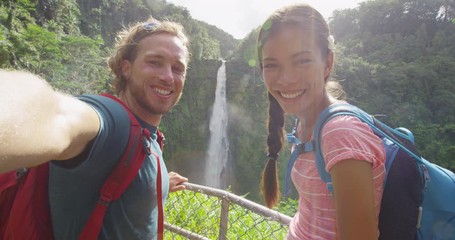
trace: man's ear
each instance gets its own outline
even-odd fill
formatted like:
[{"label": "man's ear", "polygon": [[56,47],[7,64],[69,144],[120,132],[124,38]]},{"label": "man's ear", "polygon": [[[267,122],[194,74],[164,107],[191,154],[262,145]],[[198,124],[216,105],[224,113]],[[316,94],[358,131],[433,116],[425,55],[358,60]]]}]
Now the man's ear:
[{"label": "man's ear", "polygon": [[327,57],[324,70],[324,78],[326,82],[327,82],[330,75],[332,71],[333,67],[334,59],[334,55],[333,51],[328,51],[327,56]]},{"label": "man's ear", "polygon": [[124,60],[123,59],[121,68],[122,74],[122,76],[127,80],[128,80],[131,74],[131,64],[129,60]]}]

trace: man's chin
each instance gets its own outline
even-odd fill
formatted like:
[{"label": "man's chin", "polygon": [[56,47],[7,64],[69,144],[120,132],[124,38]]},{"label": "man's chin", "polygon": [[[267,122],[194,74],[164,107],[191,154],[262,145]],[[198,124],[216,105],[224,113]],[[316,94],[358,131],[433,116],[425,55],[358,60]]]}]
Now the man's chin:
[{"label": "man's chin", "polygon": [[151,106],[148,107],[149,112],[155,115],[163,115],[169,112],[175,107],[176,103],[172,104],[171,105],[168,101],[167,103],[159,105]]},{"label": "man's chin", "polygon": [[169,112],[172,108],[158,108],[160,109],[154,108],[156,109],[151,109],[151,111],[150,112],[155,115],[163,115]]}]

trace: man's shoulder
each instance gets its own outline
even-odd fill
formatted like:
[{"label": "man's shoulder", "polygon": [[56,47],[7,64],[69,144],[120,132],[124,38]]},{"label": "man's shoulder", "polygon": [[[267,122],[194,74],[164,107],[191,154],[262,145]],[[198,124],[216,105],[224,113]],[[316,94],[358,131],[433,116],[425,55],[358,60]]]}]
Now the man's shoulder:
[{"label": "man's shoulder", "polygon": [[121,107],[121,105],[112,99],[108,97],[98,94],[84,94],[76,96],[79,100],[83,101],[91,105],[103,105],[107,107],[116,107],[117,105]]},{"label": "man's shoulder", "polygon": [[[130,134],[130,119],[127,110],[118,102],[108,97],[94,94],[86,94],[78,96],[80,100],[85,102],[91,106],[98,114],[100,119],[101,125],[100,131],[95,141],[95,146],[104,150],[112,150],[112,146],[117,146],[113,149],[123,149],[129,139],[128,135]],[[109,145],[111,147],[101,147]]]},{"label": "man's shoulder", "polygon": [[[80,100],[86,103],[95,110],[100,120],[100,128],[97,135],[83,153],[75,158],[77,162],[85,162],[81,169],[86,169],[82,171],[87,171],[87,165],[91,168],[98,169],[98,165],[108,164],[113,160],[119,159],[127,145],[129,139],[130,129],[130,120],[128,114],[121,104],[105,96],[93,94],[84,94],[84,95],[75,96]],[[110,168],[114,165],[110,164]]]},{"label": "man's shoulder", "polygon": [[94,94],[83,94],[76,97],[80,100],[87,103],[100,113],[98,114],[106,114],[106,113],[110,115],[115,116],[115,118],[121,118],[118,120],[125,120],[129,119],[128,114],[125,109],[121,104],[114,100],[108,97],[102,95]]}]

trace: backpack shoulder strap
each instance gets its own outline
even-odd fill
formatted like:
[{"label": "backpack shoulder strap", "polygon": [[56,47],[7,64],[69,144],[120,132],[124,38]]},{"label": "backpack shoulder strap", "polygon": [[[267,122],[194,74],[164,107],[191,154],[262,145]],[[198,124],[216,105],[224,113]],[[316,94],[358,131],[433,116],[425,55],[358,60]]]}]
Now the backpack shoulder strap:
[{"label": "backpack shoulder strap", "polygon": [[326,183],[328,191],[333,192],[332,181],[330,173],[326,172],[324,158],[322,154],[320,143],[321,143],[321,134],[323,126],[331,119],[334,117],[342,115],[348,115],[353,116],[358,118],[362,121],[367,123],[369,125],[374,123],[371,116],[362,110],[352,105],[345,103],[335,104],[331,105],[322,112],[319,117],[314,129],[314,154],[317,167],[320,178]]},{"label": "backpack shoulder strap", "polygon": [[116,200],[120,197],[136,176],[147,154],[151,154],[149,144],[150,133],[146,128],[142,128],[140,124],[132,112],[117,98],[111,95],[104,94],[103,96],[108,97],[120,103],[128,113],[130,121],[130,133],[127,146],[120,160],[106,180],[100,191],[100,198],[97,204],[78,239],[97,239],[102,226],[105,213],[110,202]]},{"label": "backpack shoulder strap", "polygon": [[306,152],[310,152],[314,150],[314,146],[313,141],[305,142],[307,143],[302,143],[298,138],[296,133],[297,129],[298,121],[297,119],[294,126],[292,132],[287,134],[287,142],[293,144],[293,150],[292,150],[290,158],[287,164],[286,174],[285,179],[285,188],[284,197],[286,198],[289,196],[290,192],[290,183],[291,173],[294,163],[297,159],[299,155]]},{"label": "backpack shoulder strap", "polygon": [[[99,94],[102,96],[107,97],[115,101],[124,107],[124,109],[128,112],[130,120],[131,121],[138,121],[134,114],[130,111],[128,106],[126,106],[126,104],[116,97],[110,94]],[[156,132],[157,136],[157,141],[162,151],[164,149],[165,139],[165,138],[164,134],[160,131],[158,127]],[[138,123],[140,126],[139,122]]]},{"label": "backpack shoulder strap", "polygon": [[293,165],[295,161],[301,153],[314,151],[314,153],[316,164],[320,178],[325,182],[329,191],[332,192],[332,182],[330,174],[325,169],[325,162],[320,148],[321,132],[324,125],[332,118],[339,115],[351,115],[359,118],[363,121],[373,122],[371,118],[367,113],[352,105],[343,103],[341,104],[334,104],[325,109],[320,115],[316,123],[314,130],[314,140],[309,142],[301,143],[299,139],[296,136],[296,132],[297,122],[296,122],[292,132],[287,135],[287,141],[292,144],[294,144],[294,149],[291,154],[290,158],[288,162],[285,183],[285,197],[289,195],[290,175]]},{"label": "backpack shoulder strap", "polygon": [[387,138],[391,143],[395,144],[413,157],[419,162],[422,162],[422,158],[418,156],[417,152],[412,143],[415,139],[409,130],[400,128],[396,129],[391,128],[356,106],[345,103],[333,104],[323,111],[320,115],[314,129],[314,143],[315,159],[319,175],[324,182],[326,182],[329,191],[333,191],[332,187],[331,176],[325,169],[325,163],[320,144],[321,142],[321,132],[323,127],[328,121],[334,117],[342,115],[347,115],[357,117],[363,122],[369,125],[369,126],[376,135],[382,138]]}]

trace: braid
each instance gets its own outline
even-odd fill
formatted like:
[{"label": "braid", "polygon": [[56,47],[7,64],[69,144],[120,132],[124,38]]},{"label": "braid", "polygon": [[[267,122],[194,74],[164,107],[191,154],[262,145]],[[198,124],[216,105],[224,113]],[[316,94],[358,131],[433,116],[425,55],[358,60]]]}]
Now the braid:
[{"label": "braid", "polygon": [[277,160],[278,156],[283,144],[284,113],[282,108],[273,96],[268,92],[269,104],[268,136],[267,138],[268,154],[268,160],[262,174],[262,179],[261,186],[265,201],[265,202],[268,207],[272,207],[278,203],[280,194],[278,181]]}]

